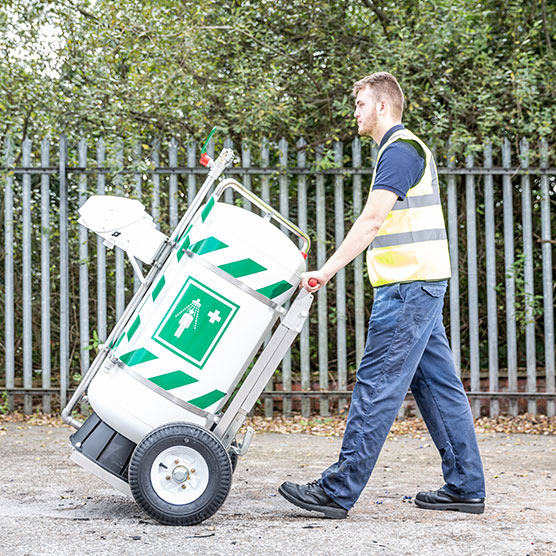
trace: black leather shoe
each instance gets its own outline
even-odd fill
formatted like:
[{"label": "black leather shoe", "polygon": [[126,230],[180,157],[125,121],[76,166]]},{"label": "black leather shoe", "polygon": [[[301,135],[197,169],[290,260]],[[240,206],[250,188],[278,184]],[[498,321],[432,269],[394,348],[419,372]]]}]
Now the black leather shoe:
[{"label": "black leather shoe", "polygon": [[339,505],[331,499],[317,481],[313,481],[304,485],[300,485],[290,482],[284,482],[278,489],[279,493],[289,502],[297,506],[307,510],[321,512],[327,517],[335,519],[344,519],[347,515],[347,510]]},{"label": "black leather shoe", "polygon": [[483,513],[485,508],[484,498],[461,498],[450,494],[440,489],[436,491],[424,492],[419,492],[416,496],[415,503],[419,508],[438,510],[448,510],[479,514]]}]

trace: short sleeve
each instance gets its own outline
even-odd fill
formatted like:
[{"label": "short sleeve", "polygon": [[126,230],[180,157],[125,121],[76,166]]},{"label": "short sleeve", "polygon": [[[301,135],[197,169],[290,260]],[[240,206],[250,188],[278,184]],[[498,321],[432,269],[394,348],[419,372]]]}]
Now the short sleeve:
[{"label": "short sleeve", "polygon": [[380,157],[374,182],[373,189],[385,189],[397,194],[400,200],[404,200],[408,190],[416,184],[423,174],[425,164],[425,160],[422,155],[416,148],[406,141],[396,141],[386,148]]}]

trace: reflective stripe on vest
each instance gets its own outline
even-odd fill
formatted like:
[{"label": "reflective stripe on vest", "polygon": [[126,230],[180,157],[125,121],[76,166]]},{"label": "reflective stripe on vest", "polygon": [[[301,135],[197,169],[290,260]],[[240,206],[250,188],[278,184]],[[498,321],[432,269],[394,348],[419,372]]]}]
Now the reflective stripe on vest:
[{"label": "reflective stripe on vest", "polygon": [[449,278],[451,274],[447,237],[441,205],[436,167],[432,154],[423,142],[408,130],[403,129],[393,133],[378,154],[372,178],[371,192],[375,182],[378,162],[385,149],[396,141],[406,141],[412,143],[425,158],[425,166],[422,176],[416,184],[408,190],[406,197],[403,201],[397,200],[367,251],[367,263],[370,280],[374,287],[388,284],[421,280],[439,280]]}]

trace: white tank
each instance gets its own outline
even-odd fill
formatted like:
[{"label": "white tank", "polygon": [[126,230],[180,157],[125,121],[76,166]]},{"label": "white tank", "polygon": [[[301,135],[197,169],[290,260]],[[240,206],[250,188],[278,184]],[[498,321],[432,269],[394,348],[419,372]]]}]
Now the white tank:
[{"label": "white tank", "polygon": [[120,362],[116,365],[107,360],[88,387],[89,401],[99,417],[131,440],[137,442],[154,428],[171,421],[185,420],[205,425],[207,416],[214,415],[225,403],[278,317],[275,304],[281,305],[297,291],[301,273],[306,269],[304,256],[290,238],[270,221],[240,207],[218,202],[212,197],[178,241],[178,247],[171,255],[143,300],[112,347],[113,354]]}]

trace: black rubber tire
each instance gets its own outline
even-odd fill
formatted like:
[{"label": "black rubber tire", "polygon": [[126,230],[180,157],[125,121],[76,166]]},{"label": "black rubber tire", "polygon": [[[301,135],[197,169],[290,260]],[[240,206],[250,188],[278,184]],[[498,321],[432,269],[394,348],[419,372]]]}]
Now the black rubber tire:
[{"label": "black rubber tire", "polygon": [[[171,423],[157,428],[147,435],[137,446],[130,460],[128,477],[132,495],[139,506],[150,516],[164,525],[195,525],[211,517],[221,506],[225,500],[231,487],[232,471],[229,456],[219,440],[212,433],[200,426],[189,423]],[[209,475],[208,485],[200,497],[188,504],[178,505],[163,500],[154,490],[150,476],[152,464],[158,455],[169,447],[184,445],[197,451],[207,464]]]}]

